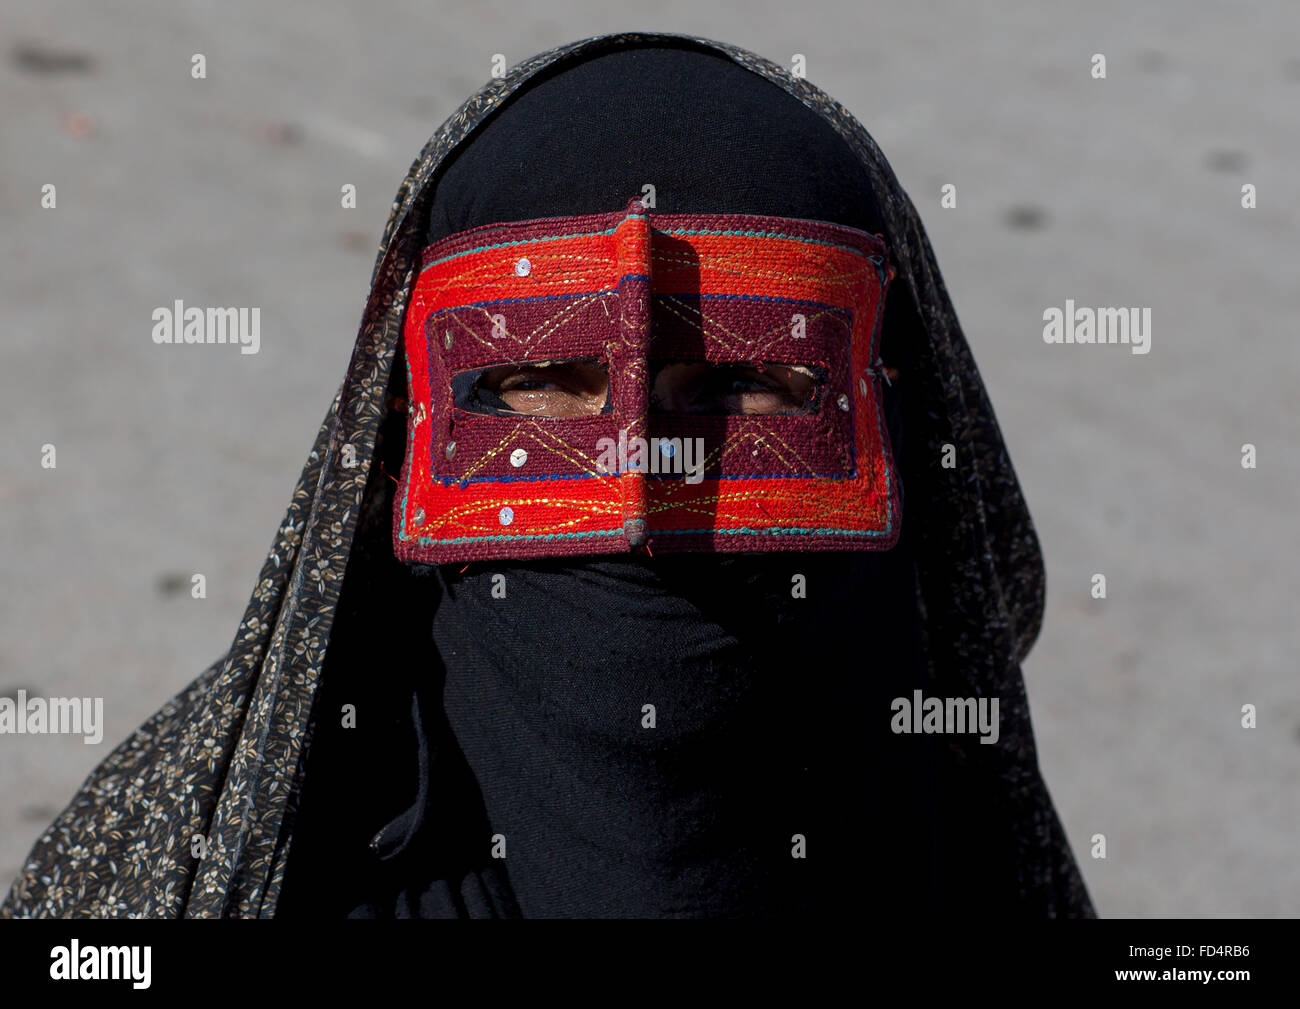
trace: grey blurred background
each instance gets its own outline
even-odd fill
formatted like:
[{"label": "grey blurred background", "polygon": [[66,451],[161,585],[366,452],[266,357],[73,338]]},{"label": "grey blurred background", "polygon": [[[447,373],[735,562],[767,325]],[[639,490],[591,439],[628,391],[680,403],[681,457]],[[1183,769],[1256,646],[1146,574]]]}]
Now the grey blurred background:
[{"label": "grey blurred background", "polygon": [[[723,3],[548,0],[547,4],[149,0],[114,4],[8,0],[0,11],[1,395],[6,433],[0,440],[0,693],[106,697],[104,741],[94,747],[73,736],[0,736],[0,883],[6,890],[31,845],[99,759],[227,648],[317,427],[345,370],[390,201],[411,160],[440,122],[489,77],[494,53],[514,63],[553,45],[612,30],[677,30],[733,42],[786,65],[803,53],[809,76],[865,122],[920,210],[996,409],[1042,539],[1048,571],[1047,621],[1025,669],[1043,769],[1100,913],[1106,916],[1294,916],[1300,913],[1300,695],[1297,691],[1297,269],[1295,165],[1300,164],[1300,7],[1291,2],[1037,3]],[[261,351],[153,345],[151,311],[173,303],[261,306]],[[1042,312],[1069,297],[1079,305],[1151,307],[1152,350],[1044,344]],[[1108,599],[1090,598],[1090,576],[1107,575]],[[340,186],[357,185],[357,209],[340,208]],[[207,599],[190,598],[192,573],[207,576]],[[57,445],[57,469],[41,469],[42,444]],[[207,56],[207,79],[190,78],[192,54]],[[1241,209],[1244,183],[1258,187],[1258,209]],[[1245,442],[1258,446],[1258,469],[1239,464]],[[939,208],[943,184],[957,186],[957,208]],[[1244,703],[1257,705],[1258,728],[1240,727]],[[40,208],[44,184],[57,185],[57,209]],[[1106,55],[1106,80],[1090,76],[1092,54]],[[1090,857],[1092,835],[1106,835],[1106,859]]]}]

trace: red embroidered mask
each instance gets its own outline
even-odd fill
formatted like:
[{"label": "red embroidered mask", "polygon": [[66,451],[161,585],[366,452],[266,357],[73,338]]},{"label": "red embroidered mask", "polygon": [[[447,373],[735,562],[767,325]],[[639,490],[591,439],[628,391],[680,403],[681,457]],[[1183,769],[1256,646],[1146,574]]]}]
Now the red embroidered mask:
[{"label": "red embroidered mask", "polygon": [[[882,239],[852,228],[820,222],[748,215],[656,214],[634,199],[623,212],[484,226],[447,237],[426,249],[404,324],[409,403],[406,455],[395,500],[394,550],[401,561],[430,563],[628,552],[886,550],[896,543],[899,527],[897,480],[885,430],[878,351],[883,304],[892,273]],[[587,388],[587,409],[563,417],[484,409],[478,392],[520,365],[534,376],[580,371]]]}]

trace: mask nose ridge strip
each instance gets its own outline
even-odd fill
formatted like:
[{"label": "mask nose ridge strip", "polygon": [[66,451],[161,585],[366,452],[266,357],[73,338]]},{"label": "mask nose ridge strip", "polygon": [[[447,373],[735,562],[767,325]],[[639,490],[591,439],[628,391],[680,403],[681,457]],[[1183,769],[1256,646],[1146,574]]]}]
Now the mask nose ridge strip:
[{"label": "mask nose ridge strip", "polygon": [[619,475],[622,498],[623,530],[631,548],[645,543],[647,532],[647,495],[649,378],[647,360],[651,322],[651,231],[648,211],[639,198],[631,198],[625,215],[615,234],[617,255],[619,323],[616,337],[608,346],[614,411],[619,427],[620,460],[627,460]]}]

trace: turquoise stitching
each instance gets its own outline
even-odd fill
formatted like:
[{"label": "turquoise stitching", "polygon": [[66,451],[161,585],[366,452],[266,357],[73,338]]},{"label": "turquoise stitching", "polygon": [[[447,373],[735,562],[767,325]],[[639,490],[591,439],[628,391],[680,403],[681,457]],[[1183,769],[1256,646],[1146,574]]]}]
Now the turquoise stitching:
[{"label": "turquoise stitching", "polygon": [[[780,238],[833,248],[851,253],[863,258],[874,260],[875,257],[868,256],[860,249],[826,240],[775,232],[750,230],[660,229],[651,228],[653,233],[671,235],[705,235]],[[547,235],[480,246],[434,260],[421,268],[421,274],[433,266],[475,253],[553,240],[582,237],[600,237],[612,235],[617,231],[618,225],[602,231]],[[619,222],[632,219],[644,219],[646,215],[628,215]]]},{"label": "turquoise stitching", "polygon": [[[680,530],[651,530],[651,536],[712,534],[735,535],[836,535],[873,537],[887,535],[891,529],[887,526],[884,530],[853,530],[826,528],[756,529],[746,527],[731,529],[715,529],[711,528]],[[592,538],[624,535],[623,527],[616,529],[584,532],[523,535],[497,534],[478,537],[458,537],[447,539],[428,537],[416,537],[416,542],[423,546],[469,544],[483,542],[498,542]]]},{"label": "turquoise stitching", "polygon": [[[887,520],[884,533],[888,534],[892,529],[895,515],[893,505],[893,495],[890,477],[892,456],[892,446],[890,446],[888,456],[884,450],[887,445],[887,435],[883,425],[884,404],[883,391],[880,377],[874,377],[873,382],[875,388],[877,433],[882,447],[881,461],[885,475],[885,490],[887,514]],[[882,327],[883,310],[886,299],[885,286],[887,279],[886,267],[883,262],[876,262],[880,295],[877,304],[877,310],[869,343],[869,366],[874,366],[878,353],[878,345],[883,338]],[[855,457],[855,474],[857,470]]]},{"label": "turquoise stitching", "polygon": [[421,545],[450,544],[463,544],[494,541],[575,539],[603,536],[621,536],[625,531],[620,527],[616,529],[582,532],[523,535],[497,534],[478,537],[458,537],[447,539],[440,539],[432,537],[418,537],[415,541]]},{"label": "turquoise stitching", "polygon": [[611,228],[603,231],[569,234],[540,236],[535,238],[516,240],[477,247],[437,259],[422,267],[421,274],[433,266],[464,256],[479,252],[565,238],[609,236],[618,229]]},{"label": "turquoise stitching", "polygon": [[[481,246],[443,257],[433,261],[421,268],[421,274],[431,267],[457,258],[475,253],[545,241],[581,237],[596,237],[613,235],[617,230],[618,225],[602,231],[548,235]],[[620,225],[627,220],[642,220],[647,215],[639,214],[629,214],[620,219]]]}]

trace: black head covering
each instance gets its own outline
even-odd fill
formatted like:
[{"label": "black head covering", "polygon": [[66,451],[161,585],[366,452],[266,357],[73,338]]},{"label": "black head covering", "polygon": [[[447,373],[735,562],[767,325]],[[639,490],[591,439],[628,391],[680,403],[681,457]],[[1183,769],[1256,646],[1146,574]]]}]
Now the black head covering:
[{"label": "black head covering", "polygon": [[[815,753],[797,729],[811,710],[835,744],[860,747],[851,764],[862,771],[836,803],[811,802],[829,818],[814,829],[861,839],[836,848],[834,863],[811,855],[804,867],[824,874],[801,889],[760,873],[742,878],[761,906],[704,902],[703,907],[762,914],[797,894],[840,893],[849,912],[883,900],[891,915],[1090,916],[1092,909],[1037,766],[1020,664],[1038,633],[1043,603],[1043,570],[1036,537],[994,416],[917,213],[862,124],[818,88],[744,49],[706,40],[632,33],[579,41],[527,60],[471,97],[432,136],[396,193],[348,371],[312,447],[229,652],[111,753],[36,845],[0,916],[269,916],[279,914],[512,914],[519,910],[499,864],[483,867],[483,837],[493,827],[461,748],[446,745],[440,662],[429,639],[429,614],[456,615],[447,597],[474,597],[475,569],[434,577],[396,562],[392,553],[393,478],[402,465],[407,417],[395,406],[406,394],[400,338],[408,296],[429,236],[477,219],[430,215],[453,163],[519,99],[606,53],[655,46],[700,49],[778,89],[828,125],[862,167],[897,275],[885,310],[885,358],[905,370],[901,467],[906,491],[900,548],[875,557],[915,575],[874,571],[855,599],[868,599],[873,586],[897,586],[898,624],[888,627],[888,610],[831,606],[821,629],[840,633],[832,646],[816,635],[772,634],[778,641],[814,643],[780,667],[785,680],[801,686],[775,736],[782,750]],[[983,746],[974,737],[886,735],[885,697],[905,695],[918,674],[928,695],[1000,698],[1003,727],[997,745]],[[730,615],[714,603],[711,587],[664,566],[645,595],[694,607],[715,635],[682,656],[725,657]],[[727,580],[781,617],[772,582],[738,558]],[[654,669],[625,664],[607,696],[633,699],[653,687]],[[754,139],[724,190],[759,199],[768,184],[750,185],[742,175],[769,149]],[[667,184],[630,169],[635,191],[650,181],[663,208],[681,209],[673,177]],[[507,583],[523,603],[541,591],[546,564]],[[916,620],[920,661],[910,666],[889,653],[908,637],[905,620]],[[479,690],[472,669],[498,642],[479,634],[461,680]],[[496,614],[537,636],[536,609],[524,606]],[[809,600],[824,581],[857,585],[841,571],[809,568]],[[833,186],[818,210],[787,203],[779,213],[835,217]],[[769,712],[769,684],[738,681]],[[197,835],[208,842],[200,860],[179,840]],[[564,680],[552,678],[538,700],[563,697]],[[460,619],[437,633],[452,653]],[[789,778],[772,778],[774,793],[790,798]],[[568,212],[530,200],[529,214]],[[490,699],[476,709],[488,717],[504,709]],[[866,691],[832,712],[846,690]],[[796,201],[811,189],[797,184],[786,195]],[[696,92],[691,103],[730,100]],[[957,466],[941,464],[951,446]]]},{"label": "black head covering", "polygon": [[655,210],[665,213],[747,213],[829,221],[877,234],[883,226],[865,167],[828,123],[781,88],[720,54],[691,47],[661,44],[622,48],[559,67],[515,95],[484,129],[454,155],[437,185],[425,243],[484,224],[620,210],[648,184],[654,186]]}]

